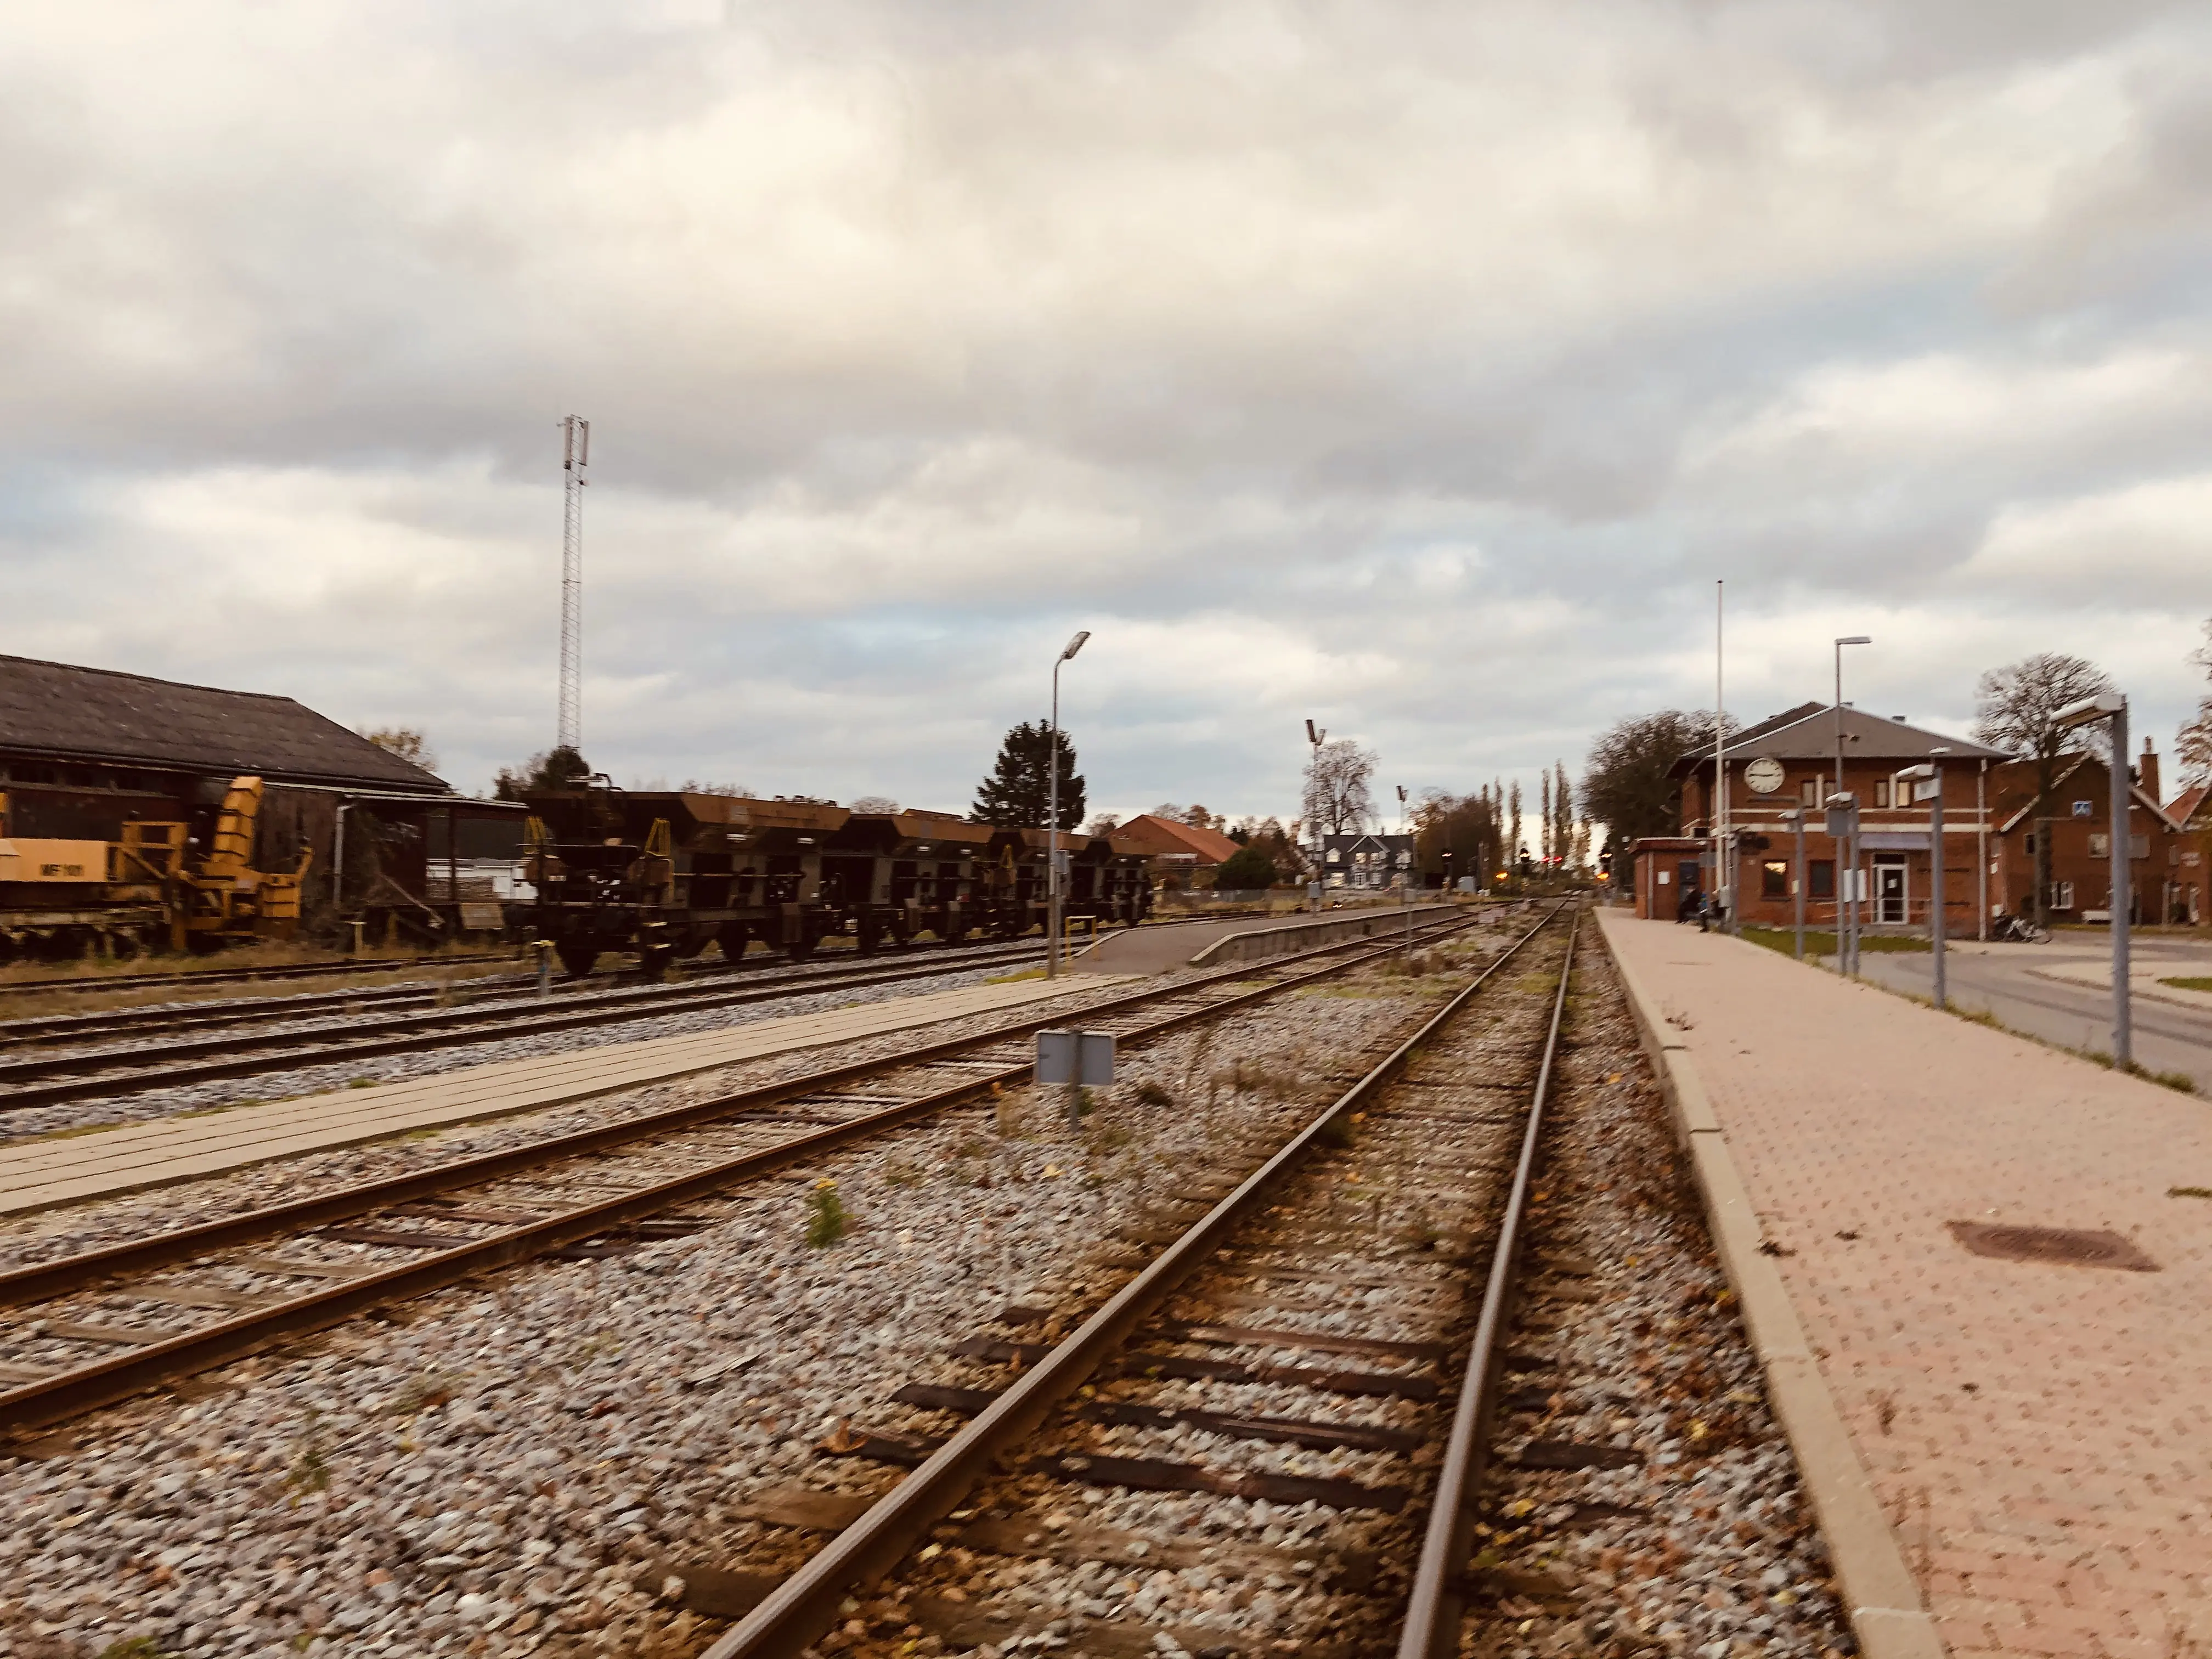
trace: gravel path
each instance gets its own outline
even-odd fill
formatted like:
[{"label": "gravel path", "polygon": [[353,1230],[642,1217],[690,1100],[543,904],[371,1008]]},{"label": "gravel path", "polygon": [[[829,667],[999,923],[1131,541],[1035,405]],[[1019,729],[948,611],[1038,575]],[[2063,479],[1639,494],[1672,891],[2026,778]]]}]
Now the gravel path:
[{"label": "gravel path", "polygon": [[[1365,972],[1125,1054],[1121,1083],[1079,1136],[1022,1090],[992,1109],[965,1109],[695,1210],[720,1218],[709,1230],[600,1262],[543,1262],[407,1305],[388,1323],[362,1322],[194,1383],[191,1406],[156,1399],[111,1411],[0,1468],[0,1497],[14,1522],[0,1545],[0,1644],[16,1654],[77,1659],[136,1638],[173,1654],[690,1652],[704,1640],[697,1615],[678,1608],[684,1568],[740,1556],[760,1528],[738,1513],[749,1493],[794,1481],[874,1491],[889,1472],[817,1457],[816,1442],[906,1380],[915,1359],[972,1330],[978,1308],[1118,1269],[1115,1227],[1224,1135],[1284,1128],[1336,1089],[1343,1054],[1376,1046],[1441,994],[1437,983]],[[817,1180],[831,1180],[854,1227],[832,1248],[809,1248]],[[389,1146],[283,1167],[287,1192],[307,1168],[412,1154]]]}]

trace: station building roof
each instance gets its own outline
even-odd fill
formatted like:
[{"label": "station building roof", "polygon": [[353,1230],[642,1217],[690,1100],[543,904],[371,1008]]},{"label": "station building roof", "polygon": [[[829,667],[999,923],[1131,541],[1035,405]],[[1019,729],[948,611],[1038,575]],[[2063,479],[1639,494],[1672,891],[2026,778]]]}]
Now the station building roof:
[{"label": "station building roof", "polygon": [[453,793],[442,780],[289,697],[189,684],[130,673],[0,655],[0,754],[225,776],[245,774],[334,787],[441,796]]},{"label": "station building roof", "polygon": [[[1931,759],[1936,748],[1947,749],[1946,759],[2001,762],[2012,758],[2006,752],[1951,735],[1911,726],[1899,718],[1885,719],[1844,704],[1841,712],[1847,759],[1905,763]],[[1836,753],[1837,710],[1833,703],[1807,702],[1729,735],[1726,750],[1732,763],[1765,756],[1782,760],[1832,760]],[[1708,744],[1681,757],[1671,769],[1674,775],[1683,776],[1712,763],[1712,747]]]}]

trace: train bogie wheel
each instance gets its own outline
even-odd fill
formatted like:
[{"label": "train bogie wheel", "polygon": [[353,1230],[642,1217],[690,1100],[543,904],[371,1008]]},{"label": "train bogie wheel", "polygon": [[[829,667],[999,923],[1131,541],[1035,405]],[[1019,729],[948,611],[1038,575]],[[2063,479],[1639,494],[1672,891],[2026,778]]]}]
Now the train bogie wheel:
[{"label": "train bogie wheel", "polygon": [[718,939],[724,957],[730,962],[737,962],[744,957],[750,939],[750,929],[748,924],[741,922],[725,923],[719,930]]},{"label": "train bogie wheel", "polygon": [[882,927],[878,921],[872,916],[862,917],[859,923],[856,941],[858,951],[863,954],[872,953],[879,948],[882,939]]},{"label": "train bogie wheel", "polygon": [[640,966],[644,977],[650,981],[658,981],[665,977],[668,968],[677,953],[672,945],[661,944],[643,947],[640,953]]},{"label": "train bogie wheel", "polygon": [[573,976],[580,977],[590,973],[597,959],[598,951],[589,945],[556,945],[556,953],[565,971]]}]

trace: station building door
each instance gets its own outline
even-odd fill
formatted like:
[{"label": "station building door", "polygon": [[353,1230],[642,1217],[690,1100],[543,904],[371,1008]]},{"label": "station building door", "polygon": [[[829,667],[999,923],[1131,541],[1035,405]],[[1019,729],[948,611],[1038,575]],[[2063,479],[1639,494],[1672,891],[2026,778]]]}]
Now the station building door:
[{"label": "station building door", "polygon": [[1909,918],[1905,855],[1899,854],[1877,854],[1874,855],[1874,892],[1876,925],[1905,925]]}]

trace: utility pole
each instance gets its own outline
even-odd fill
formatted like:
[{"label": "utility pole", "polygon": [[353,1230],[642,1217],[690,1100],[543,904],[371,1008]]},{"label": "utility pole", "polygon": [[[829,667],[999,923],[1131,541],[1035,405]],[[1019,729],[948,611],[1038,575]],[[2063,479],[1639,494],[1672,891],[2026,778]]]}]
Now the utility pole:
[{"label": "utility pole", "polygon": [[559,682],[556,746],[580,751],[581,603],[582,591],[582,496],[588,459],[590,422],[571,414],[562,422],[564,435],[564,516]]},{"label": "utility pole", "polygon": [[[1307,804],[1313,820],[1313,845],[1315,878],[1309,887],[1310,903],[1314,913],[1320,913],[1326,879],[1324,862],[1325,845],[1320,816],[1310,811],[1311,799]],[[1320,777],[1320,754],[1326,738],[1326,728],[1320,728],[1310,716],[1304,720],[1312,753],[1311,779],[1317,784]]]},{"label": "utility pole", "polygon": [[1735,933],[1736,908],[1734,891],[1735,861],[1729,841],[1729,806],[1726,763],[1726,724],[1723,672],[1724,627],[1724,580],[1716,580],[1716,715],[1714,801],[1715,875],[1723,931]]}]

